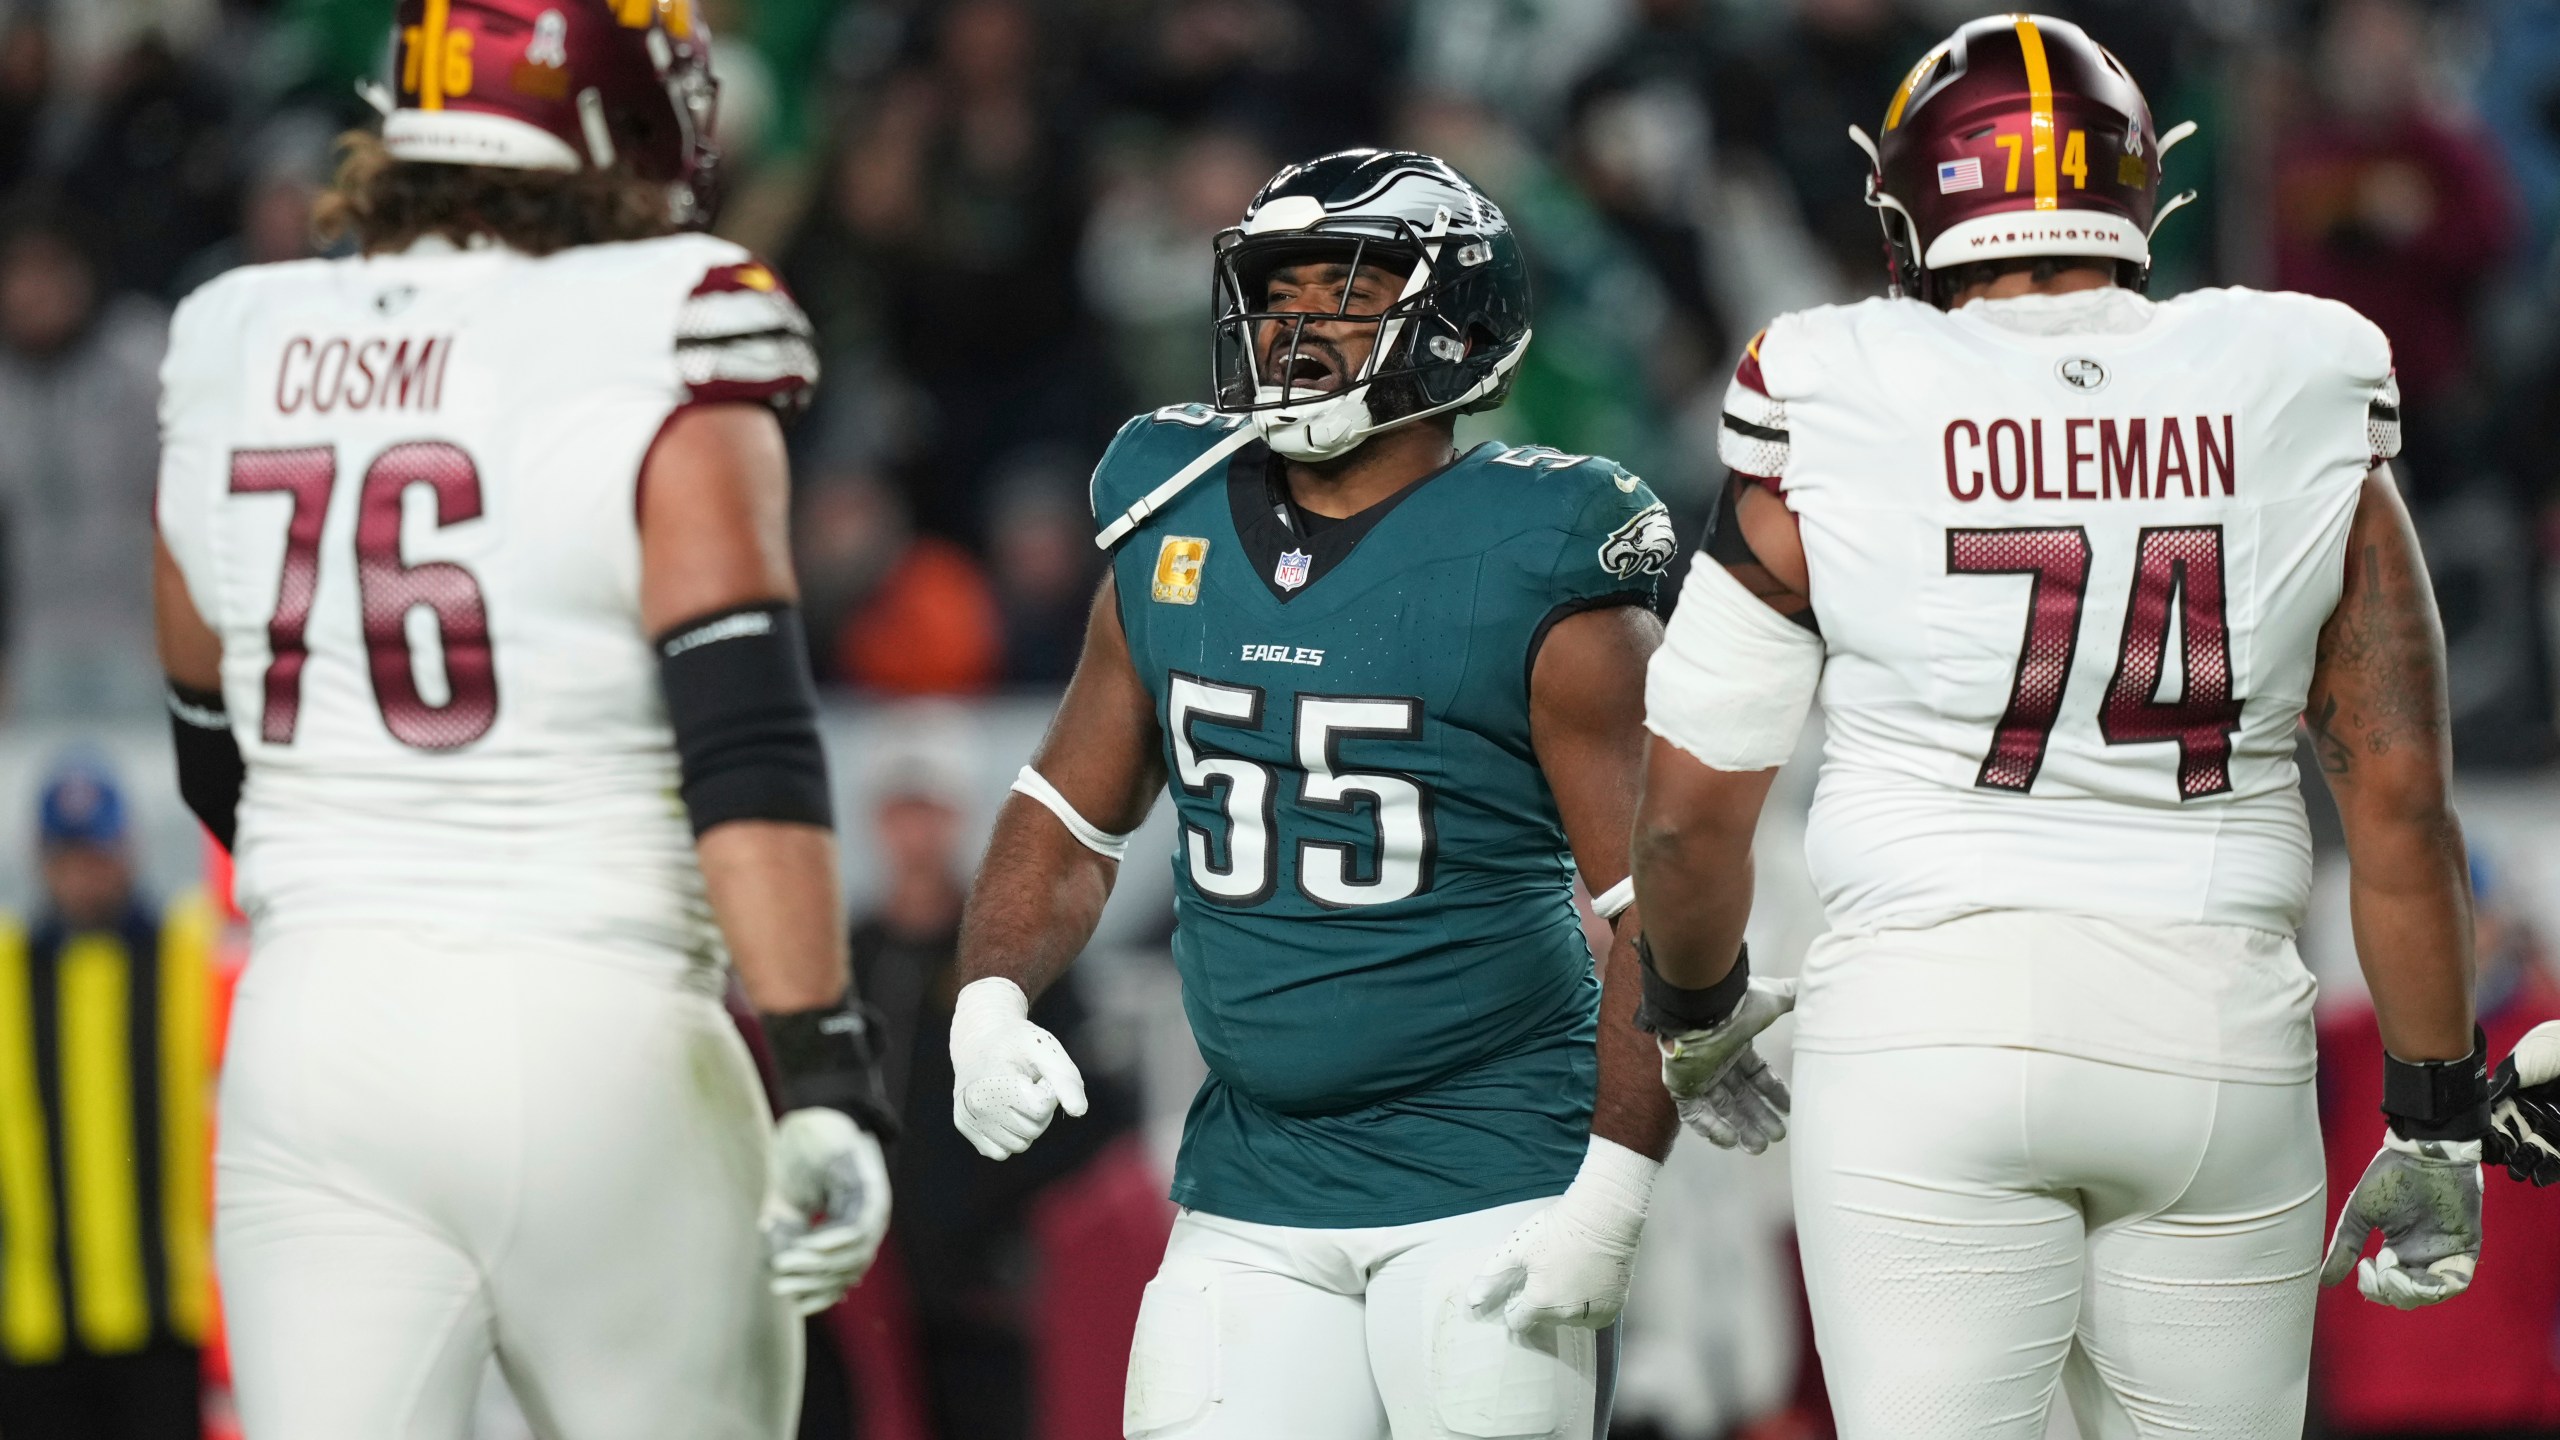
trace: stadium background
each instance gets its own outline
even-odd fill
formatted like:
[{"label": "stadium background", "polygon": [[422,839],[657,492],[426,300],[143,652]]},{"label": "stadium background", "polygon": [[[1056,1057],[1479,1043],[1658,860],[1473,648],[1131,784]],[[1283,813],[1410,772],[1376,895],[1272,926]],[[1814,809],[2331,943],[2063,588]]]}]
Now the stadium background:
[{"label": "stadium background", "polygon": [[[1870,125],[1901,71],[1972,4],[1897,0],[703,0],[721,38],[727,232],[775,260],[818,324],[828,379],[794,439],[799,554],[840,793],[865,982],[899,1017],[919,1130],[941,1133],[948,924],[988,821],[1070,667],[1098,566],[1083,479],[1118,420],[1137,409],[1207,396],[1209,241],[1279,163],[1354,144],[1395,143],[1444,154],[1495,194],[1519,226],[1535,270],[1537,335],[1511,405],[1466,430],[1622,459],[1671,501],[1689,543],[1718,484],[1713,422],[1733,354],[1776,311],[1879,291],[1882,271],[1847,123]],[[2555,0],[2056,0],[2142,77],[2163,124],[2201,122],[2168,176],[2202,200],[2165,227],[2154,294],[2223,282],[2305,289],[2353,302],[2391,333],[2408,404],[2410,488],[2448,617],[2465,813],[2489,883],[2488,1000],[2511,1016],[2560,1010],[2538,933],[2560,934],[2560,794],[2552,682],[2560,494],[2560,5]],[[168,896],[222,876],[170,783],[146,608],[154,375],[169,305],[224,268],[311,254],[306,218],[338,131],[367,117],[354,91],[387,63],[387,0],[1,0],[0,8],[0,902],[37,905],[33,810],[39,778],[67,751],[102,753],[126,775],[147,887]],[[1160,1179],[1196,1069],[1167,961],[1169,820],[1160,808],[1075,984],[1072,1046],[1109,1091],[1096,1113],[1003,1168],[935,1140],[907,1147],[893,1262],[828,1324],[845,1360],[809,1434],[1077,1440],[1114,1435],[1127,1322],[1167,1220]],[[1687,1142],[1661,1195],[1629,1316],[1620,1434],[1768,1439],[1827,1434],[1788,1251],[1784,1169]],[[2439,1313],[2379,1319],[2324,1301],[2314,1433],[2560,1432],[2560,1211],[2494,1183],[2481,1292]],[[1810,773],[1798,762],[1768,820],[1754,952],[1784,968],[1820,925],[1793,844]],[[2374,1045],[2346,941],[2334,826],[2324,822],[2321,900],[2307,938],[2336,1055]],[[2405,1347],[2419,1333],[2496,1394],[2450,1422],[2405,1423],[2434,1376]],[[2331,1121],[2339,1165],[2361,1166],[2373,1116],[2342,1106]],[[523,1433],[493,1392],[486,1436]]]}]

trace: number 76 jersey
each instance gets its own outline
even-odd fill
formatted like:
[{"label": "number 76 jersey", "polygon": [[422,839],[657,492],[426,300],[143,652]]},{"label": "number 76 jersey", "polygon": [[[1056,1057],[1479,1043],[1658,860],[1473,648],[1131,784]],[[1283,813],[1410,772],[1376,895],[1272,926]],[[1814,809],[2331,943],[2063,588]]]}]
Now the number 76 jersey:
[{"label": "number 76 jersey", "polygon": [[222,638],[224,708],[249,767],[236,843],[241,901],[261,934],[312,924],[468,926],[651,951],[702,951],[708,933],[655,668],[639,609],[638,479],[650,445],[680,407],[728,401],[796,405],[815,377],[805,320],[768,271],[726,241],[678,236],[536,256],[428,242],[404,254],[248,268],[213,281],[180,306],[164,368],[158,527],[198,612]]},{"label": "number 76 jersey", "polygon": [[2347,307],[2298,295],[2215,289],[2156,303],[2114,289],[1975,304],[1948,314],[1915,301],[1880,300],[1783,316],[1749,350],[1728,396],[1721,448],[1729,467],[1778,491],[1798,518],[1827,655],[1819,696],[1827,735],[1807,854],[1836,928],[1922,926],[1980,910],[2044,910],[2295,930],[2308,896],[2311,854],[2293,754],[2320,631],[2339,598],[2346,536],[2365,474],[2398,448],[2397,395],[2382,334]]}]

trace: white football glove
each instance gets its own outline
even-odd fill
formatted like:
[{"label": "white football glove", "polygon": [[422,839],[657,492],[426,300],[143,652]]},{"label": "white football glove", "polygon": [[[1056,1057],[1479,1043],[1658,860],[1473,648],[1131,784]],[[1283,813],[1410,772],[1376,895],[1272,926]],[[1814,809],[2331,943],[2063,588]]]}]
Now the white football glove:
[{"label": "white football glove", "polygon": [[959,991],[951,1026],[950,1049],[955,1079],[952,1116],[957,1129],[985,1157],[997,1161],[1022,1152],[1046,1130],[1058,1108],[1079,1117],[1087,1113],[1088,1103],[1082,1075],[1054,1036],[1028,1019],[1029,999],[1014,981],[993,976],[973,982]]},{"label": "white football glove", "polygon": [[1489,1315],[1498,1307],[1510,1331],[1523,1334],[1537,1327],[1564,1325],[1598,1329],[1617,1321],[1626,1301],[1631,1270],[1660,1162],[1594,1135],[1575,1181],[1553,1204],[1537,1212],[1499,1247],[1470,1285],[1466,1299],[1474,1314]]},{"label": "white football glove", "polygon": [[1791,1098],[1788,1089],[1752,1048],[1753,1038],[1794,1007],[1796,984],[1792,979],[1768,980],[1753,978],[1742,1001],[1722,1023],[1702,1029],[1655,1037],[1662,1056],[1662,1078],[1685,1125],[1717,1146],[1759,1154],[1784,1137]]},{"label": "white football glove", "polygon": [[[2335,1286],[2352,1272],[2365,1299],[2406,1310],[2439,1303],[2462,1293],[2472,1281],[2482,1242],[2481,1141],[2410,1141],[2386,1128],[2385,1142],[2343,1207],[2321,1273],[2322,1286]],[[2372,1259],[2359,1259],[2369,1234],[2379,1230],[2384,1243]]]},{"label": "white football glove", "polygon": [[889,1226],[890,1186],[881,1144],[848,1116],[833,1108],[809,1107],[787,1112],[778,1122],[769,1153],[769,1187],[760,1218],[775,1292],[804,1316],[829,1308],[869,1270]]}]

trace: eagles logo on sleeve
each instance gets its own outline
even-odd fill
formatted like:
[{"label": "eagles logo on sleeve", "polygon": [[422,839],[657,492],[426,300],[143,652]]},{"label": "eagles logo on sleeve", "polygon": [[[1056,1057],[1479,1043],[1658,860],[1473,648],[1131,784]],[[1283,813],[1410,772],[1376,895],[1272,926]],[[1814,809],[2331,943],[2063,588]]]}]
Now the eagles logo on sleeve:
[{"label": "eagles logo on sleeve", "polygon": [[678,362],[692,403],[754,402],[768,404],[787,415],[806,407],[820,372],[810,323],[773,271],[762,263],[750,261],[711,268],[685,302],[678,316],[676,343]]},{"label": "eagles logo on sleeve", "polygon": [[1676,556],[1677,543],[1666,505],[1657,502],[1638,512],[1608,536],[1599,547],[1598,558],[1603,570],[1620,579],[1662,575]]}]

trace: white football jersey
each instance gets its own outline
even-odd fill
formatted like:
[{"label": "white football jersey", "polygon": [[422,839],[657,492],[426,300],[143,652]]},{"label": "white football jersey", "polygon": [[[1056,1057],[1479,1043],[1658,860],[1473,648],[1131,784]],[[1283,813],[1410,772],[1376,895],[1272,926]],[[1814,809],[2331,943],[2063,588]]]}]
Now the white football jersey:
[{"label": "white football jersey", "polygon": [[2397,449],[2397,397],[2384,336],[2346,306],[2298,295],[2211,289],[2156,304],[2124,290],[1977,303],[1950,314],[1911,300],[1876,300],[1782,316],[1752,347],[1728,396],[1723,449],[1728,466],[1775,489],[1798,517],[1826,658],[1818,695],[1828,735],[1808,836],[1809,865],[1838,930],[1920,926],[1990,909],[2051,911],[2293,931],[2303,917],[2311,852],[2293,754],[2319,633],[2339,597],[2345,539],[2365,474]]},{"label": "white football jersey", "polygon": [[209,283],[179,307],[164,368],[158,524],[197,609],[222,638],[225,708],[248,766],[236,846],[238,895],[260,932],[316,925],[393,925],[550,936],[650,951],[706,953],[710,931],[639,593],[638,476],[656,435],[680,407],[728,400],[798,405],[816,375],[806,321],[770,272],[733,244],[693,235],[575,248],[545,258],[430,240],[400,255],[246,268]]}]

